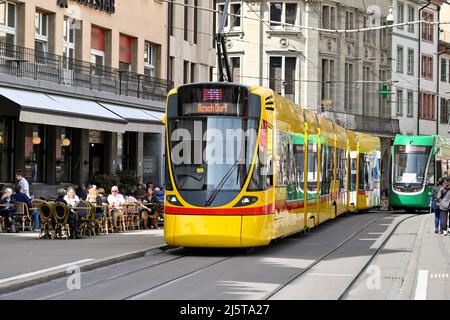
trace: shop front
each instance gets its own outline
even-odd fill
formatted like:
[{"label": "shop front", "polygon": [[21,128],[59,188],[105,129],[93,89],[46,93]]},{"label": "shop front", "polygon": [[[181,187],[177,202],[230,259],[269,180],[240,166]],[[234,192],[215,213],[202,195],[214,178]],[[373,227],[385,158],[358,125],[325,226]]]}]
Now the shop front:
[{"label": "shop front", "polygon": [[142,183],[150,181],[160,184],[163,180],[162,172],[164,132],[162,122],[163,112],[72,97],[4,87],[0,87],[0,184],[14,185],[15,171],[21,168],[31,185],[31,190],[35,197],[46,197],[55,195],[56,190],[61,186],[86,184],[92,175],[114,175],[124,171],[135,171]]}]

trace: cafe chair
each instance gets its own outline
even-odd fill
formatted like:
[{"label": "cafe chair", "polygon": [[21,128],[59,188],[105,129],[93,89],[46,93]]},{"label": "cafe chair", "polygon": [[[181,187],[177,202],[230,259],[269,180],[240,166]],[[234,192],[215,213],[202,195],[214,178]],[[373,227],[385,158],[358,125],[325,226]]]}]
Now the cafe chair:
[{"label": "cafe chair", "polygon": [[[22,202],[16,202],[16,213],[17,221],[21,224],[22,230],[23,233],[27,227],[32,232],[32,220],[30,216],[28,207],[26,203]],[[29,223],[28,226],[27,226],[27,222]]]},{"label": "cafe chair", "polygon": [[39,234],[39,239],[45,238],[53,240],[55,235],[54,224],[53,209],[51,204],[47,202],[43,201],[37,203],[37,208],[40,218],[41,231]]},{"label": "cafe chair", "polygon": [[53,204],[53,211],[52,211],[55,222],[55,234],[58,238],[62,238],[69,239],[70,237],[70,228],[68,222],[69,210],[68,206],[63,203],[62,203],[57,202]]}]

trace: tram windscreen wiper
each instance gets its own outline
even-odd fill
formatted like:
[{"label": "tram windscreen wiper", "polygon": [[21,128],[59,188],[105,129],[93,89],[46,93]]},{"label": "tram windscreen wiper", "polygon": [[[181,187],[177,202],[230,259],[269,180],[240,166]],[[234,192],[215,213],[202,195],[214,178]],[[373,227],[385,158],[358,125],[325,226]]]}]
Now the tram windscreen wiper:
[{"label": "tram windscreen wiper", "polygon": [[207,200],[206,199],[205,205],[206,207],[210,206],[219,192],[222,188],[225,183],[231,175],[231,174],[234,170],[233,169],[237,167],[240,162],[240,158],[238,158],[238,159],[228,170],[220,181],[216,188]]}]

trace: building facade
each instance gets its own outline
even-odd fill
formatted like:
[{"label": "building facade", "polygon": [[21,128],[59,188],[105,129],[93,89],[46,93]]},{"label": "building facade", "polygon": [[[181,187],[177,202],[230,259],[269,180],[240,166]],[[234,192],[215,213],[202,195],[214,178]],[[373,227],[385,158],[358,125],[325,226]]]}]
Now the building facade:
[{"label": "building facade", "polygon": [[167,78],[167,5],[159,1],[133,1],[133,6],[126,0],[94,2],[67,0],[29,0],[25,1],[0,1],[0,183],[14,184],[14,171],[21,169],[32,185],[31,190],[36,197],[55,195],[55,190],[62,184],[86,184],[93,175],[111,176],[128,171],[136,172],[141,182],[163,183],[164,151],[164,129],[161,121],[165,110],[165,97],[172,84]]},{"label": "building facade", "polygon": [[214,35],[213,25],[214,15],[210,10],[213,9],[213,1],[186,0],[183,3],[179,1],[173,1],[168,3],[168,18],[167,22],[168,30],[168,50],[169,54],[168,59],[167,69],[168,78],[174,82],[175,87],[183,84],[208,81],[212,80],[212,71],[216,63],[216,54],[213,35]]},{"label": "building facade", "polygon": [[[439,123],[440,103],[440,63],[442,59],[438,53],[438,46],[441,32],[438,25],[416,24],[393,28],[392,61],[392,78],[395,82],[392,89],[392,117],[399,119],[401,134],[437,134],[442,133]],[[444,1],[407,1],[393,0],[395,23],[423,20],[433,22],[438,22],[441,16],[441,7]]]}]

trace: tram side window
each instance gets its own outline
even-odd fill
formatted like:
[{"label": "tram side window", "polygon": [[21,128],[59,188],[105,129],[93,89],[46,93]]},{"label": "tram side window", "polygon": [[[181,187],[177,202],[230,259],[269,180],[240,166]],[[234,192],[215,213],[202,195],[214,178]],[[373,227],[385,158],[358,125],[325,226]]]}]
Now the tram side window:
[{"label": "tram side window", "polygon": [[331,194],[331,184],[333,173],[333,149],[325,145],[322,145],[321,152],[321,193],[322,195],[326,195]]},{"label": "tram side window", "polygon": [[296,169],[296,174],[295,178],[298,190],[303,190],[304,176],[304,154],[303,150],[304,146],[300,144],[294,144],[293,147],[293,156],[294,162]]},{"label": "tram side window", "polygon": [[250,182],[248,188],[249,191],[260,191],[265,190],[273,186],[272,152],[273,148],[272,145],[273,141],[272,136],[272,129],[267,127],[267,123],[263,123],[261,130],[260,137],[260,141],[258,147],[258,151],[256,155],[256,160],[254,168]]},{"label": "tram side window", "polygon": [[277,131],[276,135],[277,153],[277,161],[276,165],[277,175],[277,186],[285,186],[287,182],[287,168],[286,170],[287,162],[287,145],[286,136],[285,132]]},{"label": "tram side window", "polygon": [[373,190],[373,161],[371,160],[371,156],[366,154],[361,153],[359,156],[359,190]]},{"label": "tram side window", "polygon": [[317,191],[317,163],[318,161],[317,144],[312,143],[314,144],[309,144],[308,149],[308,174],[307,178],[308,184],[307,182],[309,192],[313,192]]},{"label": "tram side window", "polygon": [[339,192],[345,192],[346,190],[347,179],[346,178],[346,151],[341,149],[337,149],[336,152],[336,162],[337,166],[336,171],[336,179],[339,184],[338,188]]},{"label": "tram side window", "polygon": [[350,161],[350,191],[356,191],[357,172],[357,159],[355,158],[351,158]]},{"label": "tram side window", "polygon": [[434,185],[435,181],[435,162],[434,157],[432,157],[429,164],[427,174],[427,181],[426,179],[427,184],[431,184]]}]

